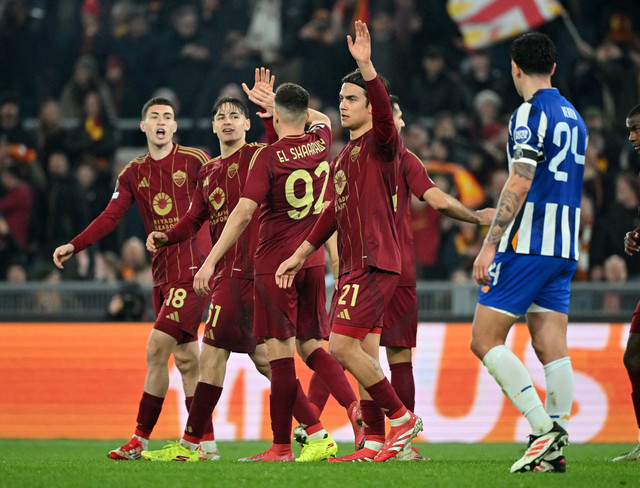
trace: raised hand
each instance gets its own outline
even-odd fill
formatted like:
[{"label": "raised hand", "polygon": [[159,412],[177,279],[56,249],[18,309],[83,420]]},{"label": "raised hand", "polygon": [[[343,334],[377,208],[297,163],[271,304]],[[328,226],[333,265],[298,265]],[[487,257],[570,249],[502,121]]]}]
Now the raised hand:
[{"label": "raised hand", "polygon": [[263,108],[266,111],[256,113],[262,118],[273,117],[274,93],[275,76],[271,74],[268,68],[261,67],[255,69],[255,78],[253,88],[249,89],[246,83],[242,83],[242,87],[250,101]]},{"label": "raised hand", "polygon": [[347,35],[347,42],[349,50],[352,56],[358,64],[370,62],[371,54],[371,37],[367,25],[358,19],[355,23],[355,40],[352,39],[351,35]]}]

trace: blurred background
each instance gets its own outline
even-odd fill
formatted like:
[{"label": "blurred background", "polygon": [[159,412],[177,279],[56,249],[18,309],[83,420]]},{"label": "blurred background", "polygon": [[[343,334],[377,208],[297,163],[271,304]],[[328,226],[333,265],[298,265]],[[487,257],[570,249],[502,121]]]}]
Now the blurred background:
[{"label": "blurred background", "polygon": [[[240,83],[252,84],[255,67],[268,66],[276,76],[276,82],[299,82],[311,93],[313,106],[333,117],[333,156],[339,152],[348,136],[340,129],[337,94],[342,76],[356,67],[344,41],[356,18],[366,20],[372,33],[374,66],[390,81],[393,93],[399,96],[406,124],[402,134],[406,146],[422,158],[436,184],[472,207],[494,206],[507,174],[505,148],[509,116],[522,101],[511,84],[509,50],[511,39],[474,42],[461,35],[462,19],[446,0],[60,0],[0,0],[0,312],[3,320],[153,320],[148,294],[151,280],[149,257],[144,247],[145,232],[133,207],[113,233],[57,270],[51,260],[53,250],[80,232],[108,204],[118,172],[134,157],[147,152],[144,135],[139,131],[140,109],[149,97],[162,94],[174,100],[178,108],[178,141],[218,155],[218,143],[211,131],[209,112],[216,97],[225,93],[245,99]],[[555,12],[534,27],[550,36],[559,48],[558,68],[552,82],[578,109],[590,128],[590,143],[586,157],[580,259],[574,285],[572,319],[629,320],[640,295],[640,259],[623,254],[623,234],[638,225],[638,158],[627,139],[624,116],[640,99],[640,3],[634,0],[552,0],[564,9],[565,20]],[[482,229],[446,218],[416,200],[412,208],[421,320],[469,319],[475,305],[476,289],[471,280],[472,263],[483,239]],[[260,119],[254,119],[249,141],[264,140]],[[474,3],[492,3],[496,17],[508,2],[478,0]]]}]

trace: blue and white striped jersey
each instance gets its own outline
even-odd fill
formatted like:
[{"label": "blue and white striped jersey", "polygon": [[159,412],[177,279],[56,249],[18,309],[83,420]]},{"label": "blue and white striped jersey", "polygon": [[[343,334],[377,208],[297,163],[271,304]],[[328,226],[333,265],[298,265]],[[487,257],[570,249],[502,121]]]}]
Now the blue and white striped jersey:
[{"label": "blue and white striped jersey", "polygon": [[498,247],[497,252],[515,252],[521,254],[552,256],[577,260],[579,252],[578,240],[585,155],[588,139],[588,131],[584,122],[573,106],[555,88],[539,90],[513,113],[509,123],[509,138],[507,150],[510,169],[513,163],[524,163],[537,166],[529,193],[519,213],[505,233]]}]

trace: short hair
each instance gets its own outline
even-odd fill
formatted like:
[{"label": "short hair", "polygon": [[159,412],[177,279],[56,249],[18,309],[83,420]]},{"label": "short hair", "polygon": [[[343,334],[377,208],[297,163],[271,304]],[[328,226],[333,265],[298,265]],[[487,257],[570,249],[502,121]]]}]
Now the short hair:
[{"label": "short hair", "polygon": [[146,120],[147,113],[150,107],[154,105],[163,105],[170,106],[175,114],[176,110],[174,105],[172,101],[167,98],[161,97],[154,97],[147,101],[144,105],[142,109],[141,114],[142,120]]},{"label": "short hair", "polygon": [[248,119],[250,117],[249,110],[246,104],[241,100],[235,97],[227,96],[220,96],[214,103],[210,114],[213,119],[221,107],[226,104],[229,104],[236,108],[244,117]]},{"label": "short hair", "polygon": [[[364,79],[359,69],[356,69],[343,77],[341,81],[343,83],[349,83],[354,84],[360,87],[364,90],[366,99],[366,104],[369,105],[369,99]],[[390,85],[387,79],[382,76],[379,76],[388,95],[390,90]]]},{"label": "short hair", "polygon": [[535,32],[531,32],[522,35],[515,39],[511,45],[510,54],[511,58],[520,69],[527,75],[551,75],[557,56],[557,51],[551,39],[542,33]]},{"label": "short hair", "polygon": [[284,83],[278,87],[275,93],[275,98],[274,102],[279,112],[284,112],[283,114],[287,120],[295,121],[300,118],[306,117],[309,104],[309,94],[302,86],[292,83]]},{"label": "short hair", "polygon": [[630,118],[639,114],[640,114],[640,104],[637,105],[631,109],[627,115],[627,118]]}]

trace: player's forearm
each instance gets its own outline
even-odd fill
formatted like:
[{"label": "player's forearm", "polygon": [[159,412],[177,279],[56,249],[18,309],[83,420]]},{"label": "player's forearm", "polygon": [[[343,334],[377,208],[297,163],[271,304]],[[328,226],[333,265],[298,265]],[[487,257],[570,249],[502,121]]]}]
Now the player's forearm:
[{"label": "player's forearm", "polygon": [[112,208],[110,203],[104,211],[90,223],[85,230],[71,240],[70,242],[74,247],[74,253],[76,254],[102,239],[114,229],[122,216],[124,212],[116,211]]},{"label": "player's forearm", "polygon": [[208,256],[206,261],[217,263],[237,240],[244,231],[250,222],[254,211],[258,205],[245,198],[241,198],[239,202],[231,213],[218,240],[214,245]]},{"label": "player's forearm", "polygon": [[433,208],[446,216],[462,221],[474,223],[478,223],[479,220],[476,212],[468,208],[455,198],[436,187],[433,187],[426,191],[423,196],[424,200]]},{"label": "player's forearm", "polygon": [[535,171],[535,166],[524,163],[514,163],[509,177],[501,193],[497,206],[495,216],[485,240],[488,244],[497,245],[508,227],[518,214],[528,194]]},{"label": "player's forearm", "polygon": [[323,210],[311,231],[306,237],[306,241],[312,246],[317,249],[324,243],[336,232],[335,207],[332,202],[330,205]]},{"label": "player's forearm", "polygon": [[372,80],[366,81],[365,85],[370,102],[372,111],[373,128],[379,150],[385,157],[389,161],[393,160],[400,148],[401,140],[394,123],[392,108],[389,100],[389,96],[380,78],[377,77]]},{"label": "player's forearm", "polygon": [[168,239],[166,245],[175,244],[186,240],[196,234],[201,227],[205,219],[197,216],[190,211],[182,217],[172,228],[165,232]]},{"label": "player's forearm", "polygon": [[309,115],[308,123],[310,127],[317,124],[324,124],[331,128],[331,121],[329,117],[323,113],[310,108],[308,109]]}]

